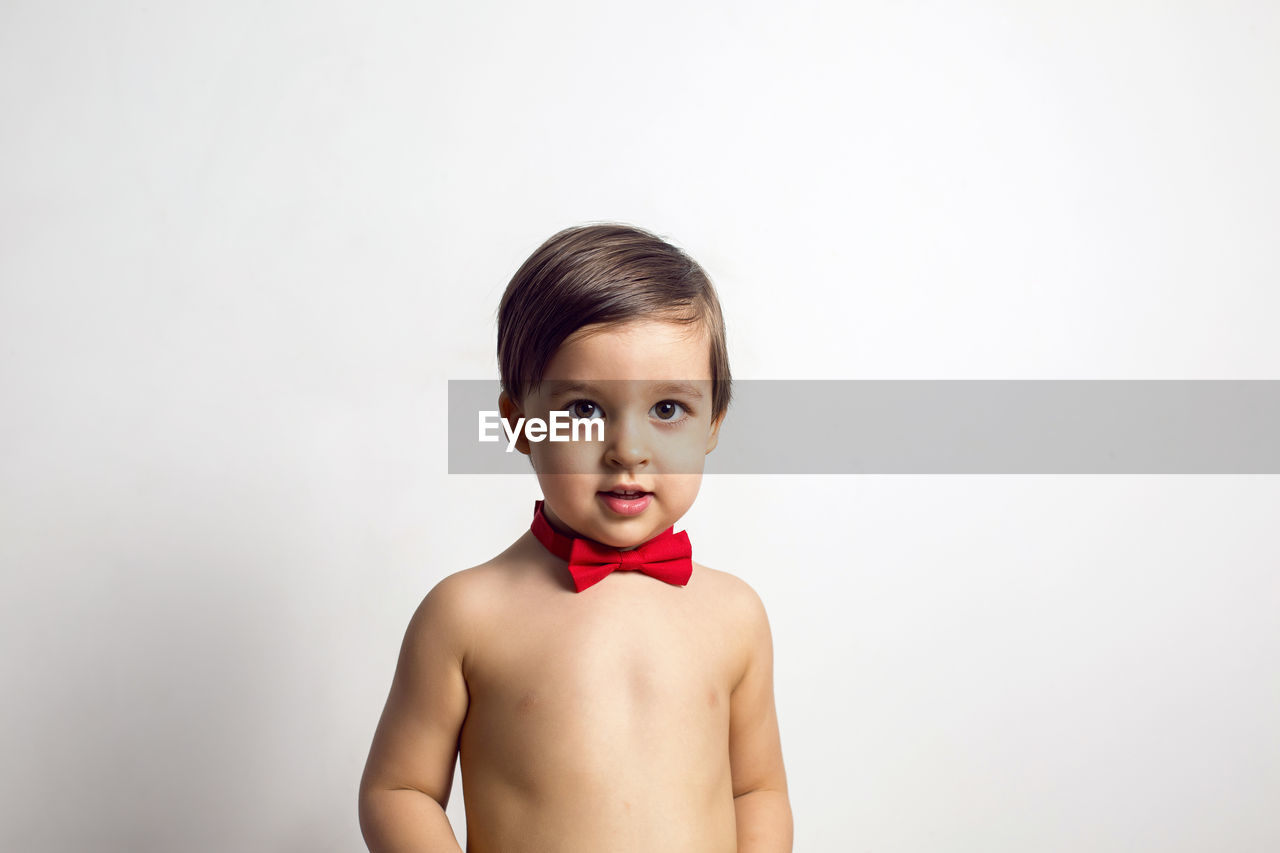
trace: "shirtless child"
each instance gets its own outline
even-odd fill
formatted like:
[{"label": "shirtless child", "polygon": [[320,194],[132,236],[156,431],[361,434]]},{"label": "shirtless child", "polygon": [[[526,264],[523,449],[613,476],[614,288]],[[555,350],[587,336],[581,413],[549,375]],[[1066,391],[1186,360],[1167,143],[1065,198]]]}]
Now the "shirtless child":
[{"label": "shirtless child", "polygon": [[518,449],[529,456],[543,494],[530,529],[490,562],[447,576],[428,593],[408,625],[396,672],[360,786],[360,823],[370,851],[461,851],[444,811],[460,754],[469,853],[774,853],[792,850],[792,821],[774,704],[770,629],[761,600],[743,580],[690,561],[686,535],[670,530],[691,506],[728,405],[730,382],[723,321],[715,292],[702,269],[684,253],[649,233],[622,225],[571,228],[550,238],[523,265],[506,289],[499,312],[500,410],[507,422],[565,411],[575,420],[603,419],[603,437],[564,442],[519,440]]}]

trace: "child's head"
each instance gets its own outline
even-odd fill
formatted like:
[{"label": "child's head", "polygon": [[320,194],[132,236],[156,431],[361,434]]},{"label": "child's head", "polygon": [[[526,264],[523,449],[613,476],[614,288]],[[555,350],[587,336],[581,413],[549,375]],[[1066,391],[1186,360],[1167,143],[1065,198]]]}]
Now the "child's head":
[{"label": "child's head", "polygon": [[[510,422],[521,416],[546,419],[551,412],[568,412],[574,419],[603,421],[604,441],[533,442],[521,437],[516,446],[530,457],[543,489],[547,518],[588,537],[618,547],[633,547],[675,522],[691,505],[700,484],[703,458],[715,445],[718,429],[729,404],[731,382],[722,314],[715,290],[703,269],[680,249],[641,229],[613,224],[567,228],[549,239],[520,267],[505,291],[498,314],[498,350],[503,390],[499,407]],[[646,493],[637,499],[616,494],[621,489]]]},{"label": "child's head", "polygon": [[540,383],[550,360],[563,341],[583,326],[618,325],[637,319],[661,319],[689,325],[701,324],[710,337],[710,367],[713,384],[713,417],[722,417],[729,405],[731,385],[724,320],[716,293],[705,271],[684,252],[647,231],[622,224],[601,224],[567,228],[549,238],[527,259],[508,284],[498,312],[498,355],[503,391],[519,403],[529,389]]}]

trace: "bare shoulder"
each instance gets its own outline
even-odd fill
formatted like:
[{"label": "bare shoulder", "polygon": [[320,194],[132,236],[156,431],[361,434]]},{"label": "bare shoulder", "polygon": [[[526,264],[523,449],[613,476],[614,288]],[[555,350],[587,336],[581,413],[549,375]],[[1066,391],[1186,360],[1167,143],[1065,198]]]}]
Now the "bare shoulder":
[{"label": "bare shoulder", "polygon": [[751,626],[758,630],[762,627],[767,629],[767,616],[764,604],[758,593],[748,582],[737,576],[728,572],[710,568],[699,564],[696,571],[701,577],[707,595],[715,601],[717,607],[726,618],[738,623],[741,628]]},{"label": "bare shoulder", "polygon": [[722,620],[724,637],[732,638],[733,672],[730,682],[732,695],[737,695],[741,685],[750,683],[748,676],[754,672],[768,674],[773,671],[773,635],[769,627],[769,615],[764,609],[764,603],[754,588],[736,575],[699,566],[707,585],[705,591],[715,602]]},{"label": "bare shoulder", "polygon": [[737,665],[737,674],[733,680],[736,685],[750,668],[772,660],[772,636],[767,613],[762,598],[748,582],[733,574],[699,565],[695,571],[701,573],[709,608],[713,608],[725,636],[732,638]]},{"label": "bare shoulder", "polygon": [[492,562],[454,572],[437,582],[421,601],[411,619],[406,634],[406,645],[430,644],[438,648],[446,648],[462,663],[474,645],[477,635],[487,623],[495,597],[494,593],[498,583]]}]

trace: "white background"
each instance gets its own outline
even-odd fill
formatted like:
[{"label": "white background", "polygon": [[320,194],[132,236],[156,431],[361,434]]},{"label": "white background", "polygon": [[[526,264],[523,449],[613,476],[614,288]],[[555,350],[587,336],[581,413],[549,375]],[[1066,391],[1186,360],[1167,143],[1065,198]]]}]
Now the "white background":
[{"label": "white background", "polygon": [[[627,220],[671,237],[705,265],[722,292],[735,374],[745,378],[1279,378],[1280,14],[1268,3],[460,4],[6,2],[0,14],[0,848],[27,851],[332,851],[361,849],[355,791],[409,614],[438,578],[493,556],[528,526],[536,481],[446,475],[445,380],[496,376],[494,311],[507,280],[531,250],[558,228],[590,220]],[[800,851],[1269,851],[1280,849],[1279,477],[994,477],[710,478],[686,521],[701,562],[740,574],[762,594],[773,621],[778,706]],[[823,406],[790,417],[800,441]],[[460,790],[448,810],[463,837]]]}]

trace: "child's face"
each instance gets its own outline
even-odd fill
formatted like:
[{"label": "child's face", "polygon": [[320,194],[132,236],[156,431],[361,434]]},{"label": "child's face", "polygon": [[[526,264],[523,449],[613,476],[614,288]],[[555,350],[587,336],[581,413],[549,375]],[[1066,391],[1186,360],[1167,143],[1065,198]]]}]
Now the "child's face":
[{"label": "child's face", "polygon": [[[686,325],[660,320],[645,320],[610,326],[583,327],[570,336],[554,354],[539,389],[529,392],[519,407],[504,395],[500,400],[502,415],[513,423],[519,417],[548,419],[551,411],[565,411],[579,419],[604,419],[604,441],[592,440],[530,442],[522,436],[516,447],[531,457],[544,497],[544,512],[551,524],[616,548],[633,548],[673,525],[692,505],[700,486],[705,455],[715,447],[719,425],[711,416],[710,339],[700,324]],[[629,488],[647,493],[638,498],[616,498],[615,490]]]}]

